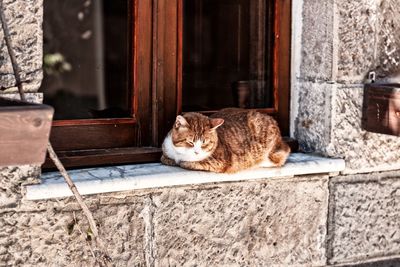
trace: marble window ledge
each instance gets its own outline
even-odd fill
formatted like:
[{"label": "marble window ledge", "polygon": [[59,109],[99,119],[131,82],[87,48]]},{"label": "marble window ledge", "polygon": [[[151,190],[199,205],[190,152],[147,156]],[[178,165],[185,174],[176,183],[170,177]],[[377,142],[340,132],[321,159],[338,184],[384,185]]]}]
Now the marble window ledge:
[{"label": "marble window ledge", "polygon": [[[172,186],[189,185],[219,182],[240,181],[256,179],[263,179],[283,177],[292,177],[296,175],[300,175],[324,173],[335,173],[345,170],[345,162],[341,159],[332,159],[308,154],[296,153],[292,153],[287,162],[282,168],[260,168],[243,171],[235,174],[220,174],[198,171],[190,171],[175,167],[165,166],[158,163],[128,165],[92,168],[86,169],[73,170],[69,172],[79,191],[83,195],[131,190]],[[31,200],[46,199],[71,196],[72,194],[62,177],[58,172],[42,174],[42,184],[26,186],[26,199]]]}]

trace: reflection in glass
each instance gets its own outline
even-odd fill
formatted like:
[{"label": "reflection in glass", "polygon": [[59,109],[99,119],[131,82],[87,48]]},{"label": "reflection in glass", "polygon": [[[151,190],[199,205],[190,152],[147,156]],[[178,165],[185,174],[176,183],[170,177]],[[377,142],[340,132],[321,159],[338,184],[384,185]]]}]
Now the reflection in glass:
[{"label": "reflection in glass", "polygon": [[204,110],[213,110],[233,106],[251,108],[264,108],[273,106],[272,75],[273,31],[273,1],[261,0],[183,0],[183,107],[183,111]]},{"label": "reflection in glass", "polygon": [[44,77],[42,88],[44,95],[44,102],[51,105],[55,108],[55,119],[113,118],[129,116],[128,63],[129,57],[128,0],[96,0],[92,1],[74,0],[46,0],[44,4]]}]

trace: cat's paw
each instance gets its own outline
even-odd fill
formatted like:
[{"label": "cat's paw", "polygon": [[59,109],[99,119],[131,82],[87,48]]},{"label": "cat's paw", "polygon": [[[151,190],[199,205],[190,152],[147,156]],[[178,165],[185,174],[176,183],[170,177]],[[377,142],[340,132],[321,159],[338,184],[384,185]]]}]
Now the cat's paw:
[{"label": "cat's paw", "polygon": [[161,163],[165,165],[173,166],[177,166],[178,164],[173,160],[163,155],[162,155],[161,159]]},{"label": "cat's paw", "polygon": [[195,170],[196,168],[195,169],[195,164],[193,162],[187,161],[181,161],[179,164],[180,167],[187,169]]}]

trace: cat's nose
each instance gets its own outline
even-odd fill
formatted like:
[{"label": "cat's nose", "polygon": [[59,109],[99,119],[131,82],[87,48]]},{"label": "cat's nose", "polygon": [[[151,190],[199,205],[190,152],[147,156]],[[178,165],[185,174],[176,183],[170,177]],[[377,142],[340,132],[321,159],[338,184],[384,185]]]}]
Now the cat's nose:
[{"label": "cat's nose", "polygon": [[200,153],[197,151],[193,152],[197,155]]}]

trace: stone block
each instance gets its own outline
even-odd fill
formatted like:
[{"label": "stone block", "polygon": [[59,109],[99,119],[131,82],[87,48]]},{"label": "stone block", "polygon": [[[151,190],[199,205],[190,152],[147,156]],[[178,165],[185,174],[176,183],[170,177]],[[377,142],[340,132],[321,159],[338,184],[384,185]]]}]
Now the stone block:
[{"label": "stone block", "polygon": [[218,184],[193,188],[169,189],[163,190],[161,195],[154,196],[155,210],[153,218],[154,227],[156,266],[194,266],[200,263],[205,266],[323,266],[326,260],[325,254],[327,203],[328,196],[327,185],[327,177],[316,177],[268,180],[254,182]]},{"label": "stone block", "polygon": [[298,107],[297,116],[294,121],[294,136],[298,139],[302,151],[308,152],[312,152],[316,151],[323,152],[330,142],[331,132],[331,104],[333,91],[336,85],[324,83],[304,82],[299,82],[296,84],[298,95]]},{"label": "stone block", "polygon": [[[43,93],[27,93],[25,94],[26,100],[27,102],[34,103],[43,103]],[[0,97],[3,98],[11,99],[16,100],[20,100],[20,96],[19,93],[2,93],[0,90]]]},{"label": "stone block", "polygon": [[[26,91],[34,92],[39,88],[43,75],[42,71],[43,35],[42,29],[43,11],[43,0],[5,0],[4,3],[6,19],[10,30],[11,39],[18,63],[21,69],[21,77],[24,83],[24,87]],[[3,31],[0,31],[0,90],[6,89],[7,92],[11,92],[16,91],[14,74],[9,56],[3,37]]]},{"label": "stone block", "polygon": [[341,265],[341,267],[395,267],[400,266],[400,259],[387,259],[385,260],[381,260],[368,262],[362,263],[357,263],[345,265]]},{"label": "stone block", "polygon": [[338,80],[342,80],[346,82],[360,83],[364,81],[369,71],[376,71],[378,76],[386,76],[395,72],[399,72],[400,56],[400,39],[398,33],[400,26],[400,21],[398,17],[400,10],[397,0],[368,1],[370,0],[355,1],[339,0],[337,3],[337,18],[339,26],[338,30],[339,48]]},{"label": "stone block", "polygon": [[[89,247],[90,241],[88,237],[88,224],[80,211],[56,211],[49,209],[48,211],[38,212],[15,212],[3,213],[0,219],[0,265],[11,266],[96,266]],[[144,224],[139,214],[144,207],[140,197],[135,203],[127,205],[107,205],[92,209],[94,217],[98,225],[101,237],[107,253],[111,257],[113,266],[143,266],[145,262],[144,239]]]},{"label": "stone block", "polygon": [[366,76],[369,71],[376,68],[376,54],[377,50],[376,41],[376,30],[378,15],[378,1],[371,1],[367,0],[357,1],[338,0],[337,5],[338,35],[339,42],[338,45],[339,56],[338,65],[338,79],[355,82],[361,82]]},{"label": "stone block", "polygon": [[326,156],[345,159],[346,163],[346,168],[345,173],[356,173],[400,169],[400,138],[393,136],[368,132],[362,129],[362,117],[363,95],[364,89],[362,85],[342,85],[321,83],[302,82],[298,82],[298,111],[294,123],[294,136],[298,139],[301,149],[307,152],[315,152],[320,153]]},{"label": "stone block", "polygon": [[303,20],[301,59],[301,67],[300,74],[302,79],[315,81],[316,80],[332,80],[334,75],[333,71],[334,67],[334,51],[333,42],[334,34],[333,30],[334,14],[333,10],[334,0],[328,0],[320,1],[312,0],[303,0]]},{"label": "stone block", "polygon": [[400,172],[392,172],[388,173],[344,176],[331,179],[330,186],[330,199],[328,232],[329,236],[328,249],[328,259],[331,264],[342,263],[349,263],[382,257],[382,258],[399,255],[400,249]]},{"label": "stone block", "polygon": [[333,105],[332,136],[331,143],[325,152],[329,156],[344,158],[346,162],[346,172],[350,173],[355,172],[361,172],[380,171],[400,168],[400,139],[395,136],[373,133],[363,130],[361,123],[362,118],[363,90],[363,86],[339,86],[336,91]]},{"label": "stone block", "polygon": [[[400,74],[400,38],[399,34],[400,28],[400,22],[399,18],[400,8],[399,4],[397,0],[382,0],[379,6],[378,11],[379,12],[377,34],[377,56],[376,63],[378,76],[385,77],[394,73]],[[396,81],[400,83],[400,80]]]},{"label": "stone block", "polygon": [[14,208],[18,206],[20,202],[23,197],[22,190],[22,185],[30,184],[39,183],[40,179],[40,166],[35,166],[25,165],[27,166],[11,167],[4,167],[0,168],[0,209],[7,208]]}]

